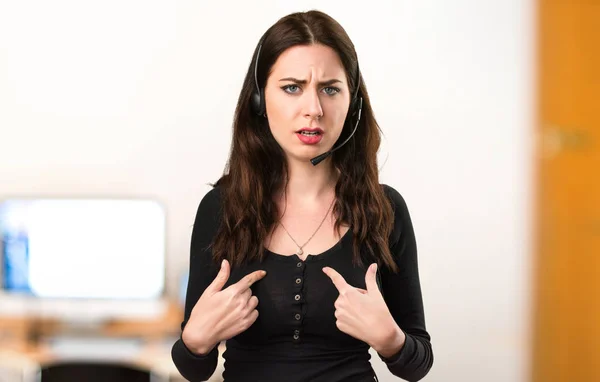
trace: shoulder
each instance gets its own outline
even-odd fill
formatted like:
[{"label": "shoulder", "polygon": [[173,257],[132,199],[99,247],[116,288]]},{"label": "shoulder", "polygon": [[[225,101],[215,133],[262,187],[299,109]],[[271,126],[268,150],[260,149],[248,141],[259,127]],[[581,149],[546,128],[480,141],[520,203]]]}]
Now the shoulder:
[{"label": "shoulder", "polygon": [[213,186],[213,188],[206,193],[202,198],[198,207],[198,212],[201,213],[217,212],[220,208],[221,204],[221,186]]},{"label": "shoulder", "polygon": [[221,211],[221,188],[218,186],[213,186],[213,188],[206,193],[202,198],[198,206],[194,226],[201,226],[205,228],[212,228],[211,231],[214,231],[219,222]]},{"label": "shoulder", "polygon": [[407,204],[403,196],[396,189],[389,185],[385,184],[381,184],[382,188],[383,188],[384,192],[390,201],[396,217],[402,217],[403,215],[408,213],[408,209]]},{"label": "shoulder", "polygon": [[385,193],[392,202],[394,205],[394,207],[402,207],[406,205],[405,201],[402,195],[393,187],[389,185],[385,184],[380,184],[383,189]]},{"label": "shoulder", "polygon": [[221,219],[220,202],[220,189],[214,187],[203,196],[198,206],[192,229],[191,244],[191,257],[194,258],[204,259],[203,253],[211,244],[219,227]]},{"label": "shoulder", "polygon": [[407,204],[405,199],[398,190],[391,186],[386,184],[380,184],[391,203],[394,215],[394,224],[390,239],[390,245],[394,245],[399,241],[403,231],[407,229],[412,230],[412,224]]}]

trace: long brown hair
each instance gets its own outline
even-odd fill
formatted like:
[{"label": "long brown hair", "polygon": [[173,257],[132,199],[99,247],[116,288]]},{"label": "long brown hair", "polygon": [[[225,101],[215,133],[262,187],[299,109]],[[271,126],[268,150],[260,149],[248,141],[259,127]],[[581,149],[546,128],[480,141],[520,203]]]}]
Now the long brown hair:
[{"label": "long brown hair", "polygon": [[[240,93],[234,117],[232,142],[228,161],[223,174],[213,186],[220,188],[222,220],[212,244],[213,256],[216,262],[227,259],[235,266],[254,260],[262,260],[265,255],[264,241],[278,222],[278,211],[274,199],[274,193],[285,188],[288,170],[284,153],[270,132],[267,119],[256,114],[251,107],[251,97],[255,89],[254,70],[257,58],[257,45]],[[391,203],[379,182],[377,155],[381,138],[381,131],[374,117],[365,84],[361,76],[359,92],[363,99],[361,120],[354,136],[348,143],[334,153],[331,158],[332,164],[340,176],[335,188],[336,197],[333,212],[336,217],[335,229],[339,232],[342,223],[349,225],[353,235],[353,262],[361,265],[365,259],[370,258],[396,271],[396,265],[389,250],[389,237],[393,228],[394,214]],[[342,26],[327,14],[315,10],[307,12],[295,13],[283,17],[267,30],[261,39],[262,45],[258,59],[257,83],[264,84],[277,58],[288,48],[299,45],[322,44],[335,50],[340,58],[353,94],[356,89],[358,76],[358,62],[354,46]],[[336,146],[348,137],[354,126],[346,122]]]}]

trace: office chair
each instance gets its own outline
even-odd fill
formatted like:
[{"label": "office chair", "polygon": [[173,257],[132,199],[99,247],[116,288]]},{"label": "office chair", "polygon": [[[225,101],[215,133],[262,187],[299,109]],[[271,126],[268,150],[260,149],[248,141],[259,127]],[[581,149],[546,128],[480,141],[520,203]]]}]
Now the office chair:
[{"label": "office chair", "polygon": [[165,381],[165,379],[155,375],[150,371],[137,368],[129,365],[110,363],[82,362],[71,361],[69,362],[62,362],[51,365],[44,366],[41,371],[41,382],[79,382],[83,381],[90,382],[156,382]]}]

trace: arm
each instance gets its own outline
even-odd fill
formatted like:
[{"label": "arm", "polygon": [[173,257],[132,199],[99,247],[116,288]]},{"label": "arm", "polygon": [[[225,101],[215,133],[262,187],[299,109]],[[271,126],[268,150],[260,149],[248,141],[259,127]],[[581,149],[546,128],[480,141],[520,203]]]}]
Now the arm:
[{"label": "arm", "polygon": [[[200,204],[196,216],[191,239],[189,274],[184,313],[184,319],[181,325],[182,333],[189,319],[192,309],[209,284],[213,281],[219,270],[211,261],[212,251],[207,248],[216,232],[220,206],[217,189],[213,189],[206,194]],[[189,381],[204,381],[209,379],[216,369],[218,354],[218,346],[213,347],[207,354],[195,354],[188,348],[180,336],[173,346],[171,352],[173,361],[181,375]]]},{"label": "arm", "polygon": [[384,299],[398,327],[405,335],[404,342],[397,353],[387,357],[379,354],[380,358],[384,361],[392,374],[409,381],[417,381],[423,378],[429,371],[433,363],[433,353],[430,341],[430,336],[426,329],[422,297],[418,270],[417,247],[412,224],[407,206],[401,195],[393,188],[386,186],[386,192],[392,201],[395,209],[395,224],[390,243],[392,254],[399,269],[398,273],[394,273],[386,269],[382,269],[381,279]]}]

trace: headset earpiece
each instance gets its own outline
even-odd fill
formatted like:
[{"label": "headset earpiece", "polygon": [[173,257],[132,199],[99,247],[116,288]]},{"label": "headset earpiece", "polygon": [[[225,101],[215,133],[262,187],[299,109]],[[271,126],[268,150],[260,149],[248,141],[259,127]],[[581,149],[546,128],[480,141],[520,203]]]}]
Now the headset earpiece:
[{"label": "headset earpiece", "polygon": [[251,106],[254,112],[259,116],[264,116],[266,111],[265,109],[264,88],[259,87],[258,80],[258,62],[260,55],[260,51],[262,47],[262,40],[258,46],[255,60],[254,73],[255,90],[253,92],[251,102]]},{"label": "headset earpiece", "polygon": [[362,106],[362,101],[363,103],[362,97],[356,97],[352,100],[351,104],[349,114],[351,117],[355,117],[357,114],[361,112]]},{"label": "headset earpiece", "polygon": [[360,115],[362,108],[362,101],[363,103],[362,97],[359,96],[359,92],[361,83],[361,79],[359,66],[357,61],[357,75],[356,86],[351,102],[350,109],[348,114],[354,118],[357,114]]},{"label": "headset earpiece", "polygon": [[253,91],[252,95],[251,106],[253,110],[257,115],[262,116],[264,115],[266,110],[265,111],[264,93],[263,89],[257,89]]}]

